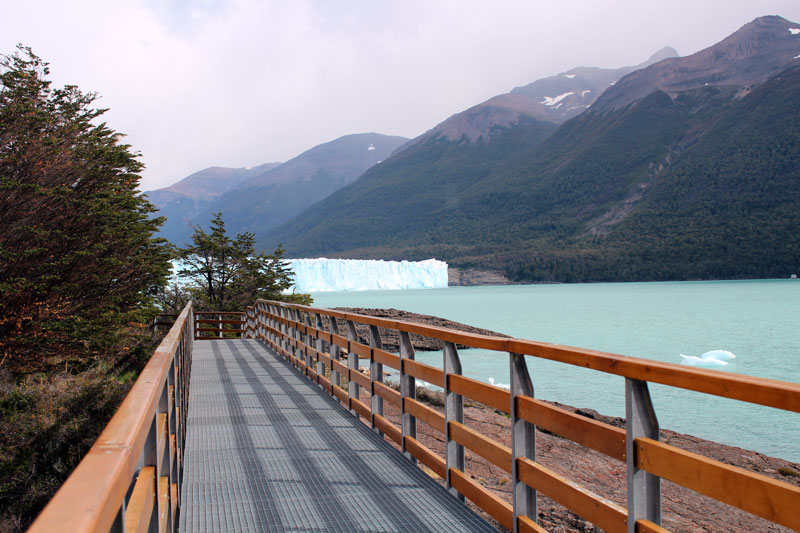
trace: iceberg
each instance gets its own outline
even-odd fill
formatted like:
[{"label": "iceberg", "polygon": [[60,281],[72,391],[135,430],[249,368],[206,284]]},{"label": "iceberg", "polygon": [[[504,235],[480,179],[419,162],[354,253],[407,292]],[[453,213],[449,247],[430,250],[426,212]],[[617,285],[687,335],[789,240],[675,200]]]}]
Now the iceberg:
[{"label": "iceberg", "polygon": [[294,286],[288,292],[314,292],[382,290],[437,288],[448,287],[447,263],[434,259],[422,261],[395,261],[317,258],[313,259],[294,259],[286,261],[293,273]]},{"label": "iceberg", "polygon": [[705,368],[720,368],[728,365],[728,362],[736,357],[732,352],[724,350],[712,350],[702,354],[700,357],[680,354],[682,364],[689,366]]}]

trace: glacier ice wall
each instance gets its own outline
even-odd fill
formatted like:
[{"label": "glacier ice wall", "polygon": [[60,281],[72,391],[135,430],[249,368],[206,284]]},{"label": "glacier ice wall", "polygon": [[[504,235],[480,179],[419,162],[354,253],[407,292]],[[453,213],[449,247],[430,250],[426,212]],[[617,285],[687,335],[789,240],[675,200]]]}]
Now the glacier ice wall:
[{"label": "glacier ice wall", "polygon": [[447,262],[432,259],[421,261],[394,261],[315,258],[317,259],[293,259],[287,261],[294,274],[295,286],[289,291],[304,292],[352,291],[373,290],[388,290],[448,287]]}]

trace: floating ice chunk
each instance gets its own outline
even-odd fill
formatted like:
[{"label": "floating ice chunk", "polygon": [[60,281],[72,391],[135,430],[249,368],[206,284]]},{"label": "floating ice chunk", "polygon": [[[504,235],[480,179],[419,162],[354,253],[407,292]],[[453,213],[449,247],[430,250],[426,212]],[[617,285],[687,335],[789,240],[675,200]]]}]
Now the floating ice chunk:
[{"label": "floating ice chunk", "polygon": [[800,28],[789,28],[788,31],[793,35],[795,35],[800,34]]},{"label": "floating ice chunk", "polygon": [[736,358],[736,357],[732,352],[724,350],[713,350],[701,354],[700,358],[708,360],[713,359],[719,361],[729,361]]},{"label": "floating ice chunk", "polygon": [[694,367],[709,368],[718,368],[723,367],[728,365],[727,361],[722,361],[715,359],[705,359],[695,356],[688,356],[680,353],[681,360],[681,364]]},{"label": "floating ice chunk", "polygon": [[551,97],[545,96],[543,101],[539,103],[549,106],[555,106],[565,98],[575,93],[571,91],[571,92],[564,93],[555,97]]},{"label": "floating ice chunk", "polygon": [[489,384],[494,386],[505,389],[510,389],[510,384],[496,383],[493,377],[489,377],[488,380]]}]

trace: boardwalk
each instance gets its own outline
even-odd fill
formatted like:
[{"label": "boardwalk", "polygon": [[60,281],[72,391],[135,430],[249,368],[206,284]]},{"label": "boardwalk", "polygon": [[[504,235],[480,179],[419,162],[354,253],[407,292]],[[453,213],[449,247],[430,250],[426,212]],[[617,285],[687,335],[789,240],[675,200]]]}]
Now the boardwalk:
[{"label": "boardwalk", "polygon": [[204,531],[491,531],[495,530],[364,425],[338,405],[336,401],[259,342],[252,340],[199,341],[194,344],[188,416],[180,527],[185,532]]}]

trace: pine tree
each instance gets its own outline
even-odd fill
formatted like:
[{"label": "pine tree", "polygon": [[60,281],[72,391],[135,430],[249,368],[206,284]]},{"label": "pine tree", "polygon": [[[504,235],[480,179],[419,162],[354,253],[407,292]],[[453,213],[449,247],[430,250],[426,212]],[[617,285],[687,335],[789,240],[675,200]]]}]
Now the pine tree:
[{"label": "pine tree", "polygon": [[98,95],[82,92],[75,86],[52,89],[47,63],[20,45],[15,55],[0,55],[0,229],[0,358],[12,365],[33,365],[47,353],[48,347],[62,351],[74,346],[85,352],[99,352],[118,340],[118,335],[133,321],[142,321],[141,313],[168,276],[170,249],[165,240],[153,238],[162,219],[149,217],[156,209],[137,192],[142,164],[129,145],[119,142],[122,136],[99,120],[106,110],[92,107]]},{"label": "pine tree", "polygon": [[177,275],[190,281],[190,294],[201,309],[226,311],[241,311],[257,299],[289,300],[307,303],[311,302],[309,295],[284,294],[292,285],[291,271],[283,259],[284,250],[280,245],[272,254],[255,253],[255,236],[248,232],[238,234],[232,240],[227,234],[221,213],[216,213],[210,225],[209,234],[201,227],[195,227],[191,245],[179,251],[183,264]]}]

